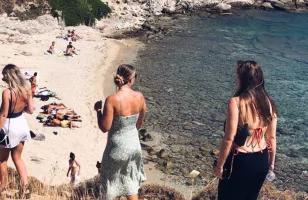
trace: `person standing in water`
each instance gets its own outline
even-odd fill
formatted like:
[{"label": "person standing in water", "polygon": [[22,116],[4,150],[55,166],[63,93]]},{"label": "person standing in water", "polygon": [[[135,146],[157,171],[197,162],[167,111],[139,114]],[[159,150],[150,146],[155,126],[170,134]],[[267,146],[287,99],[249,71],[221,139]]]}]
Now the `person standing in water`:
[{"label": "person standing in water", "polygon": [[80,165],[75,159],[75,154],[72,152],[70,153],[69,166],[67,174],[67,178],[68,177],[70,173],[71,181],[72,182],[70,182],[72,186],[74,186],[78,184],[80,180]]}]

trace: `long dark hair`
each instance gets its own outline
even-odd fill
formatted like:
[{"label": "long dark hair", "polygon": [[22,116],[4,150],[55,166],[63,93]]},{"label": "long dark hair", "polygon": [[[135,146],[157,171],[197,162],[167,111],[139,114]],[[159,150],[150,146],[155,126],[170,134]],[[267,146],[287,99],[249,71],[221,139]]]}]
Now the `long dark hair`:
[{"label": "long dark hair", "polygon": [[[274,102],[268,94],[265,89],[265,84],[264,79],[263,72],[260,66],[254,61],[249,60],[245,61],[237,61],[237,74],[239,83],[238,88],[234,96],[239,97],[240,101],[240,111],[244,111],[245,111],[246,115],[240,117],[245,120],[247,117],[247,111],[250,110],[254,121],[258,115],[263,123],[264,122],[266,126],[272,121],[273,117],[277,115],[277,110],[276,106]],[[240,115],[243,113],[241,112]]]}]

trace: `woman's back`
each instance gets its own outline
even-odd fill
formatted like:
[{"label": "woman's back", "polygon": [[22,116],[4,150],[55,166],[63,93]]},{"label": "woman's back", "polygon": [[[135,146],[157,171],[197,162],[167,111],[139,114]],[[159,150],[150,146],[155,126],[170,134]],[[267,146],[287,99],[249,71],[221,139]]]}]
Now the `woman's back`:
[{"label": "woman's back", "polygon": [[[142,159],[142,153],[138,133],[138,129],[142,126],[146,109],[145,101],[143,96],[140,92],[136,92],[131,88],[135,81],[136,77],[136,72],[133,66],[129,65],[119,65],[114,81],[118,89],[115,94],[108,97],[105,102],[103,113],[97,112],[99,128],[104,132],[108,132],[108,138],[102,161],[101,170],[101,180],[103,191],[103,199],[110,200],[114,199],[115,197],[125,195],[131,200],[134,199],[138,199],[138,192],[141,182],[145,180]],[[95,106],[96,110],[100,110],[99,106]]]},{"label": "woman's back", "polygon": [[139,113],[143,105],[143,97],[141,93],[137,92],[127,88],[123,89],[119,91],[115,94],[113,95],[114,111],[114,117],[119,116],[131,116]]},{"label": "woman's back", "polygon": [[[28,98],[32,98],[28,96],[26,91],[20,92],[22,91],[17,91],[14,89],[7,89],[7,91],[5,91],[9,93],[9,102],[12,104],[10,105],[12,110],[8,111],[14,113],[16,113],[23,112],[25,108],[28,104]],[[12,96],[12,100],[10,99]]]},{"label": "woman's back", "polygon": [[246,106],[241,102],[240,103],[240,98],[238,97],[234,97],[234,98],[237,103],[239,112],[239,116],[238,125],[240,127],[244,127],[246,123],[249,133],[249,135],[246,140],[244,145],[240,147],[236,148],[241,152],[257,152],[263,150],[267,147],[266,138],[267,126],[262,120],[259,116],[253,116],[253,114],[249,108],[249,106],[244,109],[242,108]]}]

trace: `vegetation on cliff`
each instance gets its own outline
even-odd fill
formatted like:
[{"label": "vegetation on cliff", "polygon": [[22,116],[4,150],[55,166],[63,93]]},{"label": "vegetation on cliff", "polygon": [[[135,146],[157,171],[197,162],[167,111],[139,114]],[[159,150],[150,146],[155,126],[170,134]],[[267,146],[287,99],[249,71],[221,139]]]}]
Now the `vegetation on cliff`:
[{"label": "vegetation on cliff", "polygon": [[65,25],[70,26],[74,26],[78,25],[83,24],[90,26],[95,24],[95,20],[98,19],[98,20],[110,13],[111,11],[107,4],[104,3],[100,0],[65,0],[67,1],[59,0],[49,0],[49,3],[52,9],[51,12],[53,16],[58,18],[62,17],[64,19]]}]

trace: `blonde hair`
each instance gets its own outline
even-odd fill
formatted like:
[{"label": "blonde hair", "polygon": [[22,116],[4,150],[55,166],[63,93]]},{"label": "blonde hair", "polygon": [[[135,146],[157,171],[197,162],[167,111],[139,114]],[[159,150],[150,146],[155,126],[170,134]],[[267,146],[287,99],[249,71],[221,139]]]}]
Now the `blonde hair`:
[{"label": "blonde hair", "polygon": [[26,98],[27,93],[30,88],[30,85],[28,81],[26,81],[22,74],[20,70],[16,65],[12,64],[9,64],[5,66],[2,71],[3,79],[8,85],[8,87],[15,90],[20,92]]}]

